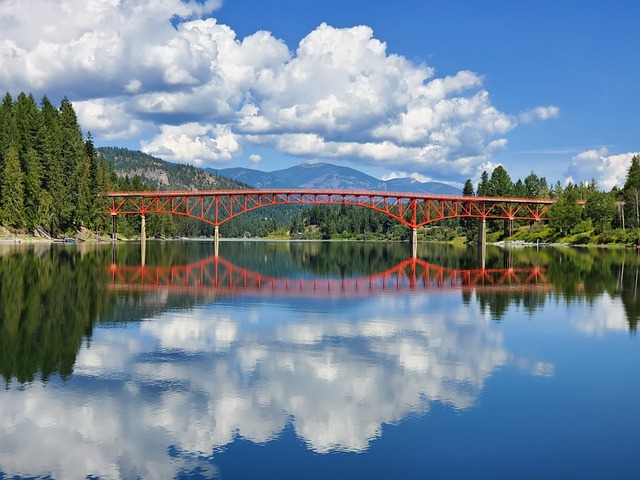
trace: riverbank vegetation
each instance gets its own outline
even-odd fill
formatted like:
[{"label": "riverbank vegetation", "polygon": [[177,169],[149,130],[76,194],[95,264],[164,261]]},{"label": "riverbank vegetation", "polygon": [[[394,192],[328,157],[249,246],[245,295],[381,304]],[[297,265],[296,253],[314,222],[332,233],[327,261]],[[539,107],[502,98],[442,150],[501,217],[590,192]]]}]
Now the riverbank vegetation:
[{"label": "riverbank vegetation", "polygon": [[[111,219],[101,213],[105,209],[100,196],[107,191],[154,190],[160,188],[200,188],[192,182],[205,182],[207,188],[244,188],[248,187],[223,177],[210,178],[210,174],[192,167],[171,165],[144,154],[119,148],[95,149],[90,133],[85,139],[71,102],[65,97],[57,108],[45,96],[38,105],[32,95],[22,93],[14,100],[8,92],[0,105],[0,225],[15,233],[31,234],[42,227],[56,237],[72,235],[84,228],[106,236],[111,230]],[[488,242],[515,241],[534,243],[606,244],[636,245],[640,241],[640,155],[632,157],[624,186],[605,192],[599,189],[595,181],[552,185],[532,171],[526,178],[514,181],[501,165],[490,173],[484,171],[476,188],[469,178],[464,185],[463,196],[552,198],[558,201],[548,209],[548,223],[514,222],[513,229],[507,229],[503,220],[487,221],[487,238]],[[382,213],[350,206],[316,206],[289,205],[265,208],[246,213],[220,226],[220,234],[225,237],[250,237],[303,239],[408,240],[410,230]],[[147,234],[152,237],[208,237],[213,235],[213,226],[189,218],[166,215],[149,215],[146,222]],[[477,238],[478,219],[456,218],[438,222],[418,229],[419,239],[425,241],[444,241],[475,242]],[[141,219],[134,216],[121,216],[118,220],[118,235],[135,238],[139,235]],[[144,181],[137,172],[142,168],[158,170],[156,181]]]}]

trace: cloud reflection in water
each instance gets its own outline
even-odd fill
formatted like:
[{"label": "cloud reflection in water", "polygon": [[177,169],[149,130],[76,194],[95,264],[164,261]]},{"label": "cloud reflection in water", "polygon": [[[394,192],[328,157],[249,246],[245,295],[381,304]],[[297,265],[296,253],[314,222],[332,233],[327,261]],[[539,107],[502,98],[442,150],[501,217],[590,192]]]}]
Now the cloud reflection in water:
[{"label": "cloud reflection in water", "polygon": [[[472,407],[490,374],[510,360],[497,326],[479,309],[459,303],[459,291],[432,295],[384,295],[364,300],[331,301],[314,299],[302,301],[244,299],[240,302],[229,301],[184,311],[170,311],[126,328],[96,328],[90,346],[79,351],[73,378],[64,385],[33,383],[26,392],[11,388],[0,397],[3,414],[0,418],[0,463],[6,473],[50,474],[57,478],[83,477],[89,473],[107,478],[169,477],[188,467],[194,455],[208,455],[241,437],[260,444],[278,437],[290,422],[299,438],[318,454],[333,451],[362,452],[381,434],[383,424],[394,424],[413,414],[426,414],[434,401],[461,411]],[[181,452],[169,462],[166,451]]]}]

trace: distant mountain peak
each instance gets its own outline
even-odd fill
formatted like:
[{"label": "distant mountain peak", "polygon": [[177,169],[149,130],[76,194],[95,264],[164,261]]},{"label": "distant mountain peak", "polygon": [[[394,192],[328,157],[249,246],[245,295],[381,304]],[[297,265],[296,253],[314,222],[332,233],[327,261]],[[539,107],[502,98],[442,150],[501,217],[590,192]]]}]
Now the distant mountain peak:
[{"label": "distant mountain peak", "polygon": [[403,191],[413,193],[453,194],[462,194],[460,189],[441,182],[422,182],[410,177],[392,179],[384,181],[371,176],[350,167],[342,166],[321,162],[308,162],[283,169],[269,172],[246,168],[233,168],[214,170],[219,174],[248,184],[257,188],[287,188],[340,189],[384,191]]}]

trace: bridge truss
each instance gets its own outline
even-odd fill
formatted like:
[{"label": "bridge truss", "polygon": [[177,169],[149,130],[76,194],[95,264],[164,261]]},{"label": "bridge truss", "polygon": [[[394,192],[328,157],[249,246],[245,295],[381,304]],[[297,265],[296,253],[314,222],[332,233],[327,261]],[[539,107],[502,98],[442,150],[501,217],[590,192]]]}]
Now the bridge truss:
[{"label": "bridge truss", "polygon": [[164,290],[179,293],[192,293],[211,292],[225,294],[254,292],[264,294],[316,296],[337,295],[367,295],[385,291],[449,289],[496,290],[535,290],[549,287],[545,268],[535,267],[499,269],[454,269],[432,264],[420,259],[410,258],[382,272],[362,276],[338,278],[331,277],[309,278],[279,278],[267,275],[238,266],[219,256],[212,256],[186,265],[168,266],[140,266],[112,265],[109,269],[109,287],[113,290],[139,290],[143,291]]},{"label": "bridge truss", "polygon": [[413,229],[441,220],[456,217],[534,221],[546,221],[549,207],[554,203],[555,199],[508,198],[359,191],[287,189],[252,190],[179,191],[110,192],[106,196],[105,213],[115,216],[124,215],[173,214],[197,219],[217,227],[223,223],[249,211],[276,205],[344,205],[371,209],[382,213]]}]

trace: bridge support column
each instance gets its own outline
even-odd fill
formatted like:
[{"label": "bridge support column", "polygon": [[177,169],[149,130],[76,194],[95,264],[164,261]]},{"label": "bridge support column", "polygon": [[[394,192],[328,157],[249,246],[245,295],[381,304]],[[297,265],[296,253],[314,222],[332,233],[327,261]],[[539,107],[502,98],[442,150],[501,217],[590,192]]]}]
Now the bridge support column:
[{"label": "bridge support column", "polygon": [[479,222],[478,233],[478,245],[481,245],[483,248],[486,247],[486,220],[485,218],[481,218]]},{"label": "bridge support column", "polygon": [[411,239],[412,253],[412,258],[417,258],[417,229],[416,227],[412,227],[412,235]]},{"label": "bridge support column", "polygon": [[218,257],[219,249],[219,226],[215,224],[214,229],[214,248],[215,256]]},{"label": "bridge support column", "polygon": [[141,232],[140,237],[142,243],[146,242],[146,220],[145,215],[142,215],[141,218]]},{"label": "bridge support column", "polygon": [[146,255],[146,220],[145,215],[141,215],[141,237],[140,235],[141,242],[141,266],[145,267]]},{"label": "bridge support column", "polygon": [[112,213],[111,215],[112,223],[112,242],[116,242],[117,240],[117,214]]},{"label": "bridge support column", "polygon": [[478,233],[478,258],[479,268],[485,270],[486,260],[486,218],[481,218],[479,222]]}]

